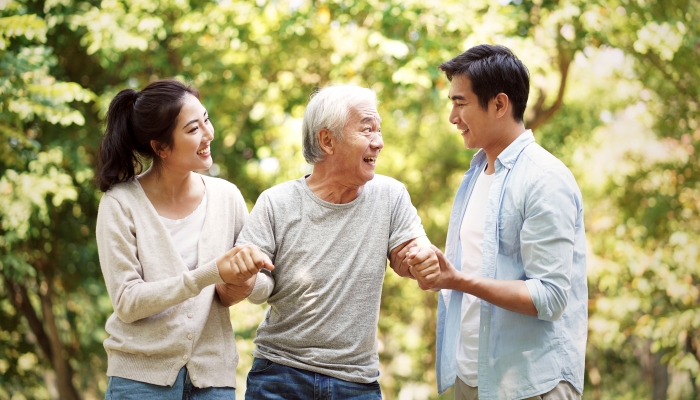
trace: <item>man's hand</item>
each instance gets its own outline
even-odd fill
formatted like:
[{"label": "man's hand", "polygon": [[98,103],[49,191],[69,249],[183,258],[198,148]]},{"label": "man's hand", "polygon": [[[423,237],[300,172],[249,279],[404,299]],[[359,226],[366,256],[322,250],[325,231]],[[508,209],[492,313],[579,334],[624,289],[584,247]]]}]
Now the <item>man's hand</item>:
[{"label": "man's hand", "polygon": [[235,247],[230,250],[218,258],[217,257],[216,263],[221,277],[225,283],[242,286],[248,281],[256,276],[259,271],[264,268],[272,271],[274,267],[269,257],[258,248],[252,245],[244,245]]},{"label": "man's hand", "polygon": [[410,273],[409,266],[406,262],[406,257],[409,251],[414,248],[418,246],[418,242],[417,238],[406,242],[398,246],[391,251],[390,256],[390,266],[399,276],[414,279],[416,278]]},{"label": "man's hand", "polygon": [[451,289],[457,277],[458,272],[455,268],[442,252],[435,245],[430,245],[435,254],[437,258],[440,270],[440,273],[438,277],[433,283],[432,288],[437,290],[442,289]]},{"label": "man's hand", "polygon": [[415,246],[410,249],[406,255],[404,262],[408,265],[411,275],[417,279],[420,288],[424,290],[431,290],[436,291],[435,286],[439,278],[441,273],[439,261],[433,246],[429,247],[421,246]]},{"label": "man's hand", "polygon": [[250,295],[254,289],[257,278],[257,274],[245,282],[241,285],[224,283],[215,285],[215,288],[221,302],[225,307],[229,307],[242,301]]}]

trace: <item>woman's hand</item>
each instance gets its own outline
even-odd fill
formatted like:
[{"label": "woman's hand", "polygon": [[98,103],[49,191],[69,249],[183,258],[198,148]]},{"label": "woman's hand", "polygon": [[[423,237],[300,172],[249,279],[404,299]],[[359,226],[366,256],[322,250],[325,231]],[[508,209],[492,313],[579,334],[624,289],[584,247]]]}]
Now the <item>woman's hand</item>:
[{"label": "woman's hand", "polygon": [[[216,263],[221,277],[225,283],[237,286],[243,286],[248,281],[255,277],[260,270],[264,268],[272,271],[274,267],[269,257],[257,247],[253,245],[242,245],[233,248],[218,258],[217,257]],[[256,280],[252,279],[253,283]]]}]

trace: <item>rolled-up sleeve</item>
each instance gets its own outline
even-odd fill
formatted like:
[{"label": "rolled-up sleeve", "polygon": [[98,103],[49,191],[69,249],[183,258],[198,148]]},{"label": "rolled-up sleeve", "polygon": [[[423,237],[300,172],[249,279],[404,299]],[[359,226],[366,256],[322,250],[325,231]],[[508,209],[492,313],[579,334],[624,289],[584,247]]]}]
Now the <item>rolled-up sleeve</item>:
[{"label": "rolled-up sleeve", "polygon": [[526,285],[541,320],[552,321],[559,319],[565,311],[571,286],[571,272],[574,252],[575,224],[581,211],[581,203],[580,193],[573,177],[569,171],[554,169],[546,171],[533,182],[526,199],[525,216],[520,234],[521,251],[525,272]]}]

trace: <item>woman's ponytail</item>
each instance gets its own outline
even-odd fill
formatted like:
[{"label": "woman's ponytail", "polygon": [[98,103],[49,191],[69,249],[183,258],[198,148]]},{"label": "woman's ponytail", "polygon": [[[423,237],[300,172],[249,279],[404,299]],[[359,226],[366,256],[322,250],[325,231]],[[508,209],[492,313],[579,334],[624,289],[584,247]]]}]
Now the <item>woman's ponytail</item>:
[{"label": "woman's ponytail", "polygon": [[135,103],[138,98],[138,92],[132,89],[126,89],[119,92],[111,102],[106,117],[106,130],[99,147],[97,182],[100,190],[104,192],[116,184],[133,178],[142,169],[142,163],[138,156],[131,119]]}]

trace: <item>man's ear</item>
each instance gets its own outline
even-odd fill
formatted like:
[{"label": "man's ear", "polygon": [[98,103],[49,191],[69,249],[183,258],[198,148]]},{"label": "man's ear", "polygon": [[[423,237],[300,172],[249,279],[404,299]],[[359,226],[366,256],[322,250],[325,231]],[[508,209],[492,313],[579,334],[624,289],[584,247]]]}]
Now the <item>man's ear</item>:
[{"label": "man's ear", "polygon": [[321,148],[326,154],[330,155],[334,153],[336,142],[336,138],[328,129],[324,128],[318,131],[318,138],[319,144]]},{"label": "man's ear", "polygon": [[170,153],[170,148],[165,144],[161,142],[155,140],[151,140],[150,145],[155,153],[156,154],[162,159],[163,159],[167,158]]},{"label": "man's ear", "polygon": [[504,93],[498,93],[492,100],[495,107],[496,118],[500,118],[507,114],[511,105],[508,96]]}]

